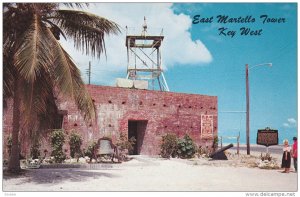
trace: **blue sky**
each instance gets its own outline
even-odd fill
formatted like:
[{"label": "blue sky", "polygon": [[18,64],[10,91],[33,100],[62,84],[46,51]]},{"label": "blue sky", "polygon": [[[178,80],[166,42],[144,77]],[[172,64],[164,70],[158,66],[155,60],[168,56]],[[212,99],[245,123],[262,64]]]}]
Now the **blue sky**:
[{"label": "blue sky", "polygon": [[[243,138],[245,133],[245,114],[241,113],[222,113],[222,111],[245,111],[245,64],[254,65],[271,62],[273,67],[259,66],[251,69],[249,74],[250,92],[250,118],[251,142],[255,142],[257,129],[268,126],[279,130],[279,135],[280,139],[286,138],[291,139],[291,136],[296,134],[297,130],[295,120],[297,120],[297,4],[260,4],[252,3],[235,4],[223,3],[221,4],[175,4],[173,7],[176,13],[185,13],[192,17],[198,14],[203,17],[209,17],[213,16],[215,21],[208,24],[194,24],[190,30],[193,39],[201,39],[213,56],[213,61],[202,67],[194,67],[169,70],[167,74],[171,89],[174,89],[185,92],[193,92],[218,96],[219,116],[219,132],[225,135],[230,135],[240,131]],[[250,15],[257,20],[253,23],[241,23],[229,24],[217,23],[217,15],[226,15],[236,18],[240,16],[245,17]],[[251,27],[253,30],[262,29],[262,34],[259,36],[242,36],[238,34],[241,27]],[[264,23],[260,18],[261,15],[267,15],[271,18],[285,18],[285,23]],[[224,27],[236,31],[236,35],[232,38],[227,36],[221,35],[218,29]],[[181,83],[172,83],[172,75],[180,75]],[[188,80],[183,80],[186,75]]]},{"label": "blue sky", "polygon": [[[107,41],[107,59],[96,60],[89,57],[85,57],[78,53],[73,52],[72,45],[68,42],[63,43],[74,59],[83,73],[87,70],[88,61],[92,59],[92,83],[100,85],[114,85],[116,77],[126,77],[126,68],[125,25],[129,27],[133,26],[141,28],[144,15],[147,19],[148,27],[155,29],[163,28],[165,34],[163,53],[163,59],[165,74],[170,90],[174,92],[204,94],[218,96],[219,118],[219,135],[233,136],[241,132],[241,142],[245,141],[245,113],[224,113],[224,111],[245,111],[246,102],[245,93],[245,64],[254,65],[271,62],[273,67],[259,66],[250,70],[249,78],[250,84],[250,118],[251,142],[255,143],[257,129],[269,127],[279,130],[280,144],[283,138],[291,139],[297,132],[297,3],[267,3],[263,4],[253,3],[195,3],[191,4],[183,3],[170,4],[158,3],[106,3],[102,4],[98,3],[91,6],[87,11],[106,17],[118,23],[121,27],[122,33],[117,36],[108,36]],[[217,23],[217,15],[223,15],[233,18],[252,16],[256,21],[252,23]],[[261,30],[261,36],[240,36],[240,30],[243,26],[255,30]],[[271,18],[284,18],[285,23],[262,23],[260,15],[267,15]],[[195,14],[207,18],[213,17],[212,23],[204,23],[192,24]],[[218,29],[223,27],[236,32],[234,37],[221,35]],[[86,75],[82,74],[86,81]]]}]

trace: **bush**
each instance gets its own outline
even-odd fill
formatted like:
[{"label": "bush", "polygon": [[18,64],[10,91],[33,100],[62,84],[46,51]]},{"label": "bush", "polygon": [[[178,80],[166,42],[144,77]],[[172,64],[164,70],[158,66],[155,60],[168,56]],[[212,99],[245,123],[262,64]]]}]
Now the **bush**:
[{"label": "bush", "polygon": [[44,159],[45,159],[47,155],[48,151],[47,149],[44,149],[43,153],[44,152],[43,160]]},{"label": "bush", "polygon": [[81,148],[82,142],[81,136],[78,134],[73,132],[73,134],[72,132],[69,139],[70,151],[70,156],[73,158],[79,158],[82,154]]},{"label": "bush", "polygon": [[134,145],[136,141],[137,140],[133,137],[132,137],[128,140],[127,141],[127,137],[125,133],[121,132],[120,134],[120,138],[118,140],[116,144],[120,151],[123,151],[128,150],[128,152],[130,152],[134,149]]},{"label": "bush", "polygon": [[260,158],[262,161],[266,160],[271,161],[272,159],[272,157],[270,153],[266,153],[265,156],[262,152]]},{"label": "bush", "polygon": [[36,139],[35,141],[34,139],[30,149],[30,155],[32,158],[33,159],[38,159],[40,156],[40,149],[41,145],[39,141]]},{"label": "bush", "polygon": [[8,155],[11,156],[12,141],[12,136],[11,135],[7,137],[7,142],[6,146],[7,146]]},{"label": "bush", "polygon": [[162,136],[162,143],[160,149],[160,155],[164,158],[168,158],[173,157],[173,158],[177,156],[178,146],[178,139],[176,135],[174,134],[167,134],[164,136]]},{"label": "bush", "polygon": [[204,147],[206,146],[199,146],[198,151],[197,149],[198,157],[209,157],[210,152],[208,146]]},{"label": "bush", "polygon": [[[8,155],[10,157],[11,156],[12,142],[12,137],[10,134],[7,138],[7,145],[6,143]],[[25,158],[20,152],[19,157],[19,159],[24,159]],[[19,140],[18,145],[20,148],[20,142]]]},{"label": "bush", "polygon": [[97,147],[97,142],[94,141],[90,143],[90,144],[85,151],[82,152],[84,152],[84,156],[88,156],[90,159],[91,161],[93,158],[96,159],[95,156],[95,154],[94,154]]},{"label": "bush", "polygon": [[178,142],[178,148],[177,152],[179,157],[182,158],[192,158],[195,154],[197,150],[195,149],[197,149],[193,141],[189,136],[190,135],[185,134],[185,135],[182,140],[181,138]]},{"label": "bush", "polygon": [[213,142],[212,147],[214,153],[218,148],[218,143],[219,141],[218,136],[215,136]]},{"label": "bush", "polygon": [[62,163],[66,158],[66,156],[64,152],[63,151],[63,145],[65,141],[65,138],[63,130],[54,130],[51,134],[50,139],[51,137],[51,145],[53,149],[51,156],[53,156],[56,163]]}]

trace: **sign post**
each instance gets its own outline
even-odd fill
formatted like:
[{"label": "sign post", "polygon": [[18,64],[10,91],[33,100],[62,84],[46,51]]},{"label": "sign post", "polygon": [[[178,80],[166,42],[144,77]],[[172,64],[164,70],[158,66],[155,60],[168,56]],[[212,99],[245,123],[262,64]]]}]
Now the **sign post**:
[{"label": "sign post", "polygon": [[278,130],[271,129],[268,127],[264,128],[266,129],[259,129],[257,133],[257,144],[260,145],[266,146],[267,150],[267,154],[268,152],[268,147],[274,145],[278,145]]}]

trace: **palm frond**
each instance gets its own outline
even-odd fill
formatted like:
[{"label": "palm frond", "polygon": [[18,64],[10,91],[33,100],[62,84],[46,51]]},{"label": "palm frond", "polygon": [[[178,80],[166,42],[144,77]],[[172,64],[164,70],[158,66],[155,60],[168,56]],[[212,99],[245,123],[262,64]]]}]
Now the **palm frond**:
[{"label": "palm frond", "polygon": [[[79,109],[84,115],[85,120],[94,120],[96,116],[96,112],[94,104],[81,78],[80,72],[69,55],[60,45],[54,35],[56,31],[61,35],[74,39],[76,48],[82,50],[88,54],[99,57],[102,52],[105,52],[105,47],[104,36],[110,34],[115,34],[120,32],[118,25],[104,18],[91,14],[85,12],[69,10],[57,10],[57,4],[27,4],[17,3],[12,5],[7,4],[3,15],[4,19],[3,42],[3,62],[5,67],[4,88],[5,97],[9,97],[13,95],[14,73],[18,73],[24,81],[22,85],[23,91],[22,98],[24,117],[29,117],[25,119],[29,123],[31,114],[45,114],[49,113],[49,102],[52,106],[56,106],[53,97],[54,87],[59,89],[66,97],[74,99]],[[56,108],[52,107],[50,108],[54,114]],[[31,121],[36,121],[32,117]],[[75,4],[76,8],[80,5]],[[51,32],[50,27],[54,28]]]},{"label": "palm frond", "polygon": [[96,15],[81,11],[67,10],[59,10],[52,15],[54,16],[48,17],[55,23],[64,31],[66,35],[74,40],[75,46],[78,49],[84,51],[88,55],[96,56],[100,58],[101,53],[105,52],[105,47],[104,36],[111,34],[116,34],[120,32],[119,26],[115,23],[102,17],[96,16]]},{"label": "palm frond", "polygon": [[[84,119],[93,121],[95,119],[96,115],[96,109],[91,97],[88,91],[87,91],[83,81],[82,80],[81,76],[77,77],[72,77],[73,81],[73,88],[74,98],[79,110],[84,113]],[[72,73],[72,76],[77,76],[77,68],[76,66],[69,55],[65,50],[64,52],[66,57],[68,57],[68,64]]]},{"label": "palm frond", "polygon": [[[22,100],[23,102],[23,110],[24,114],[23,119],[26,124],[32,123],[36,121],[36,117],[33,115],[39,115],[46,114],[48,113],[47,109],[50,104],[52,103],[51,100],[52,98],[54,101],[53,96],[54,89],[53,81],[50,76],[50,73],[46,70],[42,70],[40,74],[33,83],[31,82],[24,81],[23,84]],[[56,107],[52,105],[51,105],[51,107]],[[50,120],[50,114],[48,114]]]},{"label": "palm frond", "polygon": [[67,52],[63,49],[59,43],[55,38],[49,29],[48,30],[49,37],[52,44],[52,48],[51,52],[54,60],[53,62],[54,68],[50,70],[52,78],[54,82],[54,86],[58,88],[63,94],[69,98],[74,99],[76,104],[77,104],[78,108],[84,115],[85,120],[94,120],[96,115],[95,114],[95,107],[90,96],[85,87],[84,83],[81,78],[80,71],[76,66]]},{"label": "palm frond", "polygon": [[70,70],[68,57],[66,57],[64,51],[52,33],[50,29],[45,30],[48,38],[49,36],[49,40],[51,43],[51,49],[49,52],[53,59],[53,66],[50,71],[52,77],[55,84],[60,90],[63,94],[73,98],[73,82],[72,77],[80,78],[80,73],[79,69],[75,68],[75,71],[71,72]]},{"label": "palm frond", "polygon": [[[51,29],[53,29],[57,32],[58,36],[57,34],[58,38],[61,34],[65,39],[66,40],[67,39],[63,31],[55,24],[51,21],[47,19],[41,19],[51,25]],[[57,36],[56,39],[58,40],[60,39],[57,39]]]},{"label": "palm frond", "polygon": [[12,67],[13,66],[5,65],[3,67],[3,98],[4,100],[13,96],[13,89],[14,77],[14,73]]},{"label": "palm frond", "polygon": [[26,17],[25,18],[23,13],[22,15],[15,7],[10,7],[7,11],[3,13],[3,48],[4,52],[9,53],[15,53],[14,48],[16,41],[24,32],[28,27],[29,26],[28,21],[25,21]]},{"label": "palm frond", "polygon": [[84,6],[88,7],[89,5],[89,3],[61,3],[67,7],[73,8],[77,7],[78,8],[83,8]]},{"label": "palm frond", "polygon": [[15,60],[14,64],[22,77],[27,81],[32,83],[37,77],[43,69],[47,69],[51,63],[51,59],[49,55],[50,47],[49,49],[50,44],[48,43],[48,39],[44,33],[45,28],[39,20],[37,15],[34,15],[32,22],[28,29],[25,33],[23,37],[22,37],[17,41],[21,44],[17,48],[14,59]]},{"label": "palm frond", "polygon": [[11,52],[11,46],[8,45],[10,44],[4,44],[3,47],[3,100],[6,101],[6,99],[7,99],[13,96],[14,88],[14,84],[15,68],[13,64],[13,55]]}]

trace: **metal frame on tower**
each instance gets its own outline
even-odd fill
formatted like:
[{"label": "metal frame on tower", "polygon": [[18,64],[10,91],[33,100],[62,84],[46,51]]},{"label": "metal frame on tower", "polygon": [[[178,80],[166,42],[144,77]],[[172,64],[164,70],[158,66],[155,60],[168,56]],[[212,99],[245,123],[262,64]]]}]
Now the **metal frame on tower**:
[{"label": "metal frame on tower", "polygon": [[149,89],[159,89],[162,91],[170,91],[166,81],[163,73],[162,64],[161,51],[160,47],[164,38],[161,31],[160,35],[148,35],[147,30],[146,18],[144,18],[143,32],[139,35],[129,35],[127,27],[126,26],[127,32],[126,38],[127,56],[127,79],[136,80],[143,80],[148,81],[149,85]]}]

